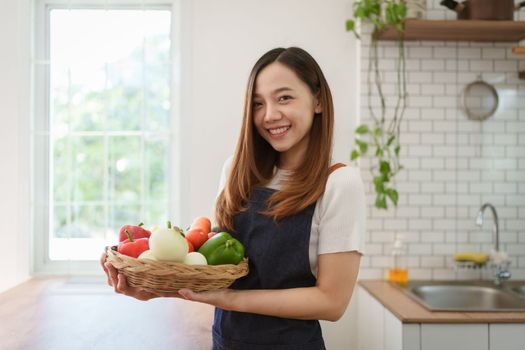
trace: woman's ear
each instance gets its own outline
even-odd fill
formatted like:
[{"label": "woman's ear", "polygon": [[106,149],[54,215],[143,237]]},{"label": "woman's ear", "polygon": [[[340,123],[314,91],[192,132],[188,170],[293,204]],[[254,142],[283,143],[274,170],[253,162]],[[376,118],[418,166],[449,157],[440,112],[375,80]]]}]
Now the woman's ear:
[{"label": "woman's ear", "polygon": [[318,114],[322,112],[322,105],[320,97],[320,94],[318,93],[315,98],[315,102],[314,100],[315,106],[314,111],[317,115]]}]

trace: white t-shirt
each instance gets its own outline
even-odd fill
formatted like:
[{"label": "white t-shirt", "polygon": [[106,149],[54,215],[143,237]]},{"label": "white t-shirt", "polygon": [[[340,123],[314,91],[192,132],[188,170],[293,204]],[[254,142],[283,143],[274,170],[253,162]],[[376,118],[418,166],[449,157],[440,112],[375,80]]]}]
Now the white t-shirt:
[{"label": "white t-shirt", "polygon": [[[318,255],[330,253],[354,251],[364,254],[364,241],[366,217],[366,206],[364,186],[358,168],[346,166],[336,169],[328,178],[324,194],[317,200],[312,220],[309,251],[310,266],[313,274],[317,276]],[[292,171],[275,168],[274,175],[271,181],[266,187],[279,190],[283,178],[289,175]],[[222,191],[231,168],[232,156],[226,160],[223,166],[218,193]]]}]

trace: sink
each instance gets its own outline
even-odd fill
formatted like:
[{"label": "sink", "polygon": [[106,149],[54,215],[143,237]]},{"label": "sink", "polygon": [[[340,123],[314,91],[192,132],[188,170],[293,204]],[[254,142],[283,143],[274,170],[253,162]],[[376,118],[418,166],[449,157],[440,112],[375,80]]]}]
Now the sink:
[{"label": "sink", "polygon": [[497,288],[491,281],[413,281],[401,289],[410,297],[421,304],[429,310],[440,311],[525,311],[525,285],[514,285],[511,283],[506,283]]},{"label": "sink", "polygon": [[512,291],[519,294],[521,297],[525,297],[525,285],[517,285],[519,286],[514,286],[512,287]]}]

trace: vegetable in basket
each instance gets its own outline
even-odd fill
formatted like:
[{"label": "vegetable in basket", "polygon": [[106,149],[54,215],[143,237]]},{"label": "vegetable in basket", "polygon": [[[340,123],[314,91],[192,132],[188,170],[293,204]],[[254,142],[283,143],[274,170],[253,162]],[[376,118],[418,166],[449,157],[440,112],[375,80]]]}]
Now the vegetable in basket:
[{"label": "vegetable in basket", "polygon": [[144,225],[142,222],[137,225],[125,225],[120,228],[119,235],[119,242],[122,242],[129,238],[128,237],[125,231],[127,230],[131,235],[132,235],[133,239],[145,238],[149,238],[151,236],[151,232],[142,227]]},{"label": "vegetable in basket", "polygon": [[208,234],[206,233],[200,229],[190,229],[190,230],[186,232],[185,237],[190,244],[197,250],[206,242],[208,238]]},{"label": "vegetable in basket", "polygon": [[184,264],[191,265],[207,265],[207,261],[205,257],[201,253],[197,252],[189,252],[191,253],[187,254],[183,262]]},{"label": "vegetable in basket", "polygon": [[120,242],[117,249],[119,253],[135,258],[137,258],[145,251],[149,249],[149,245],[148,238],[142,238],[134,239],[131,233],[127,230],[125,230],[125,233],[128,237],[128,239]]},{"label": "vegetable in basket", "polygon": [[180,228],[171,226],[171,222],[168,221],[167,228],[160,228],[151,234],[149,241],[149,245],[153,254],[158,260],[162,260],[178,262],[182,262],[187,254],[189,249],[188,243],[182,234],[182,230]]},{"label": "vegetable in basket", "polygon": [[204,255],[209,265],[234,264],[238,264],[243,258],[245,253],[245,249],[241,242],[234,238],[228,232],[220,232],[209,239],[202,245],[198,252]]}]

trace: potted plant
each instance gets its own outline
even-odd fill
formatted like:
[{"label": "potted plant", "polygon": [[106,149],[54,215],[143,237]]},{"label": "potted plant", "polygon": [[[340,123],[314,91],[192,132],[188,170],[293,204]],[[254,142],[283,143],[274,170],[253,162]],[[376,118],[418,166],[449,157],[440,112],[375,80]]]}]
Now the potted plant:
[{"label": "potted plant", "polygon": [[[388,200],[396,207],[398,202],[398,193],[395,187],[394,178],[402,168],[399,157],[400,151],[400,127],[406,106],[407,96],[404,34],[406,14],[406,3],[402,0],[360,0],[354,2],[353,17],[346,22],[347,30],[353,32],[358,39],[361,39],[357,29],[357,23],[369,23],[374,27],[371,33],[367,74],[368,96],[368,108],[372,122],[359,125],[356,129],[355,147],[351,154],[351,160],[356,161],[361,157],[372,154],[372,164],[370,168],[373,178],[373,182],[376,195],[375,206],[381,209],[388,209]],[[398,47],[399,56],[397,62],[397,87],[395,107],[389,108],[383,91],[381,75],[379,64],[377,35],[387,27],[394,27],[399,34]],[[380,105],[377,111],[372,105],[372,98],[375,94],[379,99]]]}]

